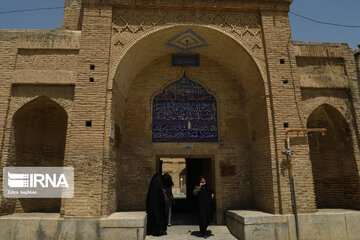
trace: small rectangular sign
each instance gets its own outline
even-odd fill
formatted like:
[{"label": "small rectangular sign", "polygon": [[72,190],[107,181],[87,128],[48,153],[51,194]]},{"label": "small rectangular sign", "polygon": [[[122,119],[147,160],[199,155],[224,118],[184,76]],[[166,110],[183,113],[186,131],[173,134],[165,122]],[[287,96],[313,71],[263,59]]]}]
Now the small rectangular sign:
[{"label": "small rectangular sign", "polygon": [[172,66],[187,66],[198,67],[200,64],[200,55],[198,54],[172,54]]},{"label": "small rectangular sign", "polygon": [[112,139],[116,138],[115,137],[115,123],[112,121],[110,121],[110,126],[109,137]]},{"label": "small rectangular sign", "polygon": [[73,167],[3,167],[3,196],[6,198],[72,198],[74,195],[74,171]]}]

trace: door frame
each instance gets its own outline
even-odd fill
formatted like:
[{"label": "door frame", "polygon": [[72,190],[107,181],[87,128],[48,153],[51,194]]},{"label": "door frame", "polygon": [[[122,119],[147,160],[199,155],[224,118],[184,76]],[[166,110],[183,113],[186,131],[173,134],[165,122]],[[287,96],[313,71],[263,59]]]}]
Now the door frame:
[{"label": "door frame", "polygon": [[215,162],[215,156],[213,155],[201,155],[192,154],[188,155],[156,155],[155,165],[155,169],[156,173],[159,173],[160,169],[160,164],[161,158],[184,158],[185,160],[188,159],[206,159],[210,160],[210,162],[211,176],[207,176],[207,178],[211,178],[209,179],[216,194],[216,181]]}]

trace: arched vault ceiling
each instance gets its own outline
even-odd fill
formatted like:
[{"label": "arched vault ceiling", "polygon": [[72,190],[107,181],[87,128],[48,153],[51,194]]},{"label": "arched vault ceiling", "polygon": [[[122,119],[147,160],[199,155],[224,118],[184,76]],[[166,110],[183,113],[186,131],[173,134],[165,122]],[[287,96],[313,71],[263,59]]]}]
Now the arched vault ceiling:
[{"label": "arched vault ceiling", "polygon": [[[216,30],[200,26],[187,26],[178,26],[160,30],[145,37],[137,42],[126,52],[117,68],[113,84],[113,88],[114,92],[119,92],[126,96],[131,82],[135,79],[137,74],[146,66],[156,59],[174,53],[197,53],[208,58],[215,60],[232,72],[236,80],[239,81],[245,92],[247,98],[260,93],[264,95],[264,82],[261,76],[258,66],[248,52],[240,44],[230,37]],[[185,51],[166,45],[170,39],[188,29],[192,30],[207,42],[209,46],[202,47]],[[169,67],[172,61],[169,56]]]}]

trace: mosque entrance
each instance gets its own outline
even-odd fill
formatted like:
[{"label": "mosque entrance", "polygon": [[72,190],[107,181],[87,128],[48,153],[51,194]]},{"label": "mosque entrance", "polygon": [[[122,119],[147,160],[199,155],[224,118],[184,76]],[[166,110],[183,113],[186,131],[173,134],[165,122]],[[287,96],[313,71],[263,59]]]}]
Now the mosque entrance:
[{"label": "mosque entrance", "polygon": [[175,200],[175,204],[172,210],[172,224],[177,225],[182,225],[197,224],[196,211],[197,213],[196,204],[196,200],[192,193],[197,182],[200,176],[205,176],[210,185],[215,189],[215,178],[213,172],[213,158],[159,158],[159,170],[162,174],[167,173],[171,175],[174,185],[172,189]]},{"label": "mosque entrance", "polygon": [[[177,203],[174,209],[174,220],[178,217],[177,213],[196,213],[192,190],[198,177],[202,174],[206,175],[210,184],[216,189],[216,200],[218,204],[217,223],[225,223],[224,212],[229,209],[261,209],[272,212],[274,206],[273,197],[273,182],[270,141],[268,112],[269,104],[263,79],[259,67],[248,51],[239,42],[225,34],[214,29],[202,26],[182,25],[167,28],[153,33],[135,43],[119,62],[118,68],[114,76],[111,120],[115,126],[114,139],[110,139],[114,161],[117,165],[113,186],[118,211],[143,211],[146,207],[146,195],[150,181],[155,172],[167,172],[165,158],[183,158],[172,165],[178,166],[176,180],[177,184],[176,191]],[[178,66],[174,58],[184,55],[179,49],[166,45],[166,41],[183,34],[189,34],[194,37],[199,36],[209,44],[192,50],[193,54],[189,53],[194,61],[199,57],[199,63],[195,66]],[[216,155],[216,182],[215,179],[215,159]],[[181,63],[189,63],[186,59]]]}]

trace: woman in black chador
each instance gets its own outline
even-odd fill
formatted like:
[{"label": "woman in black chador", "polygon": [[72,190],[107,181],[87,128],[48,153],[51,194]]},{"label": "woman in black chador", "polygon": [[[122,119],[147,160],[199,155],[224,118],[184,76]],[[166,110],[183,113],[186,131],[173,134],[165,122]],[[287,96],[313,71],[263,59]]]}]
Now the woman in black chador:
[{"label": "woman in black chador", "polygon": [[162,184],[162,176],[159,172],[153,176],[153,177],[150,183],[148,191],[146,200],[147,222],[147,235],[153,235],[157,236],[166,234],[167,226],[165,207],[165,199],[164,197],[165,193]]},{"label": "woman in black chador", "polygon": [[196,197],[197,204],[198,218],[201,235],[204,236],[207,234],[206,230],[211,221],[212,221],[214,212],[216,211],[216,205],[214,192],[212,188],[206,180],[205,176],[201,176],[198,181],[197,184],[194,189],[193,193]]}]

